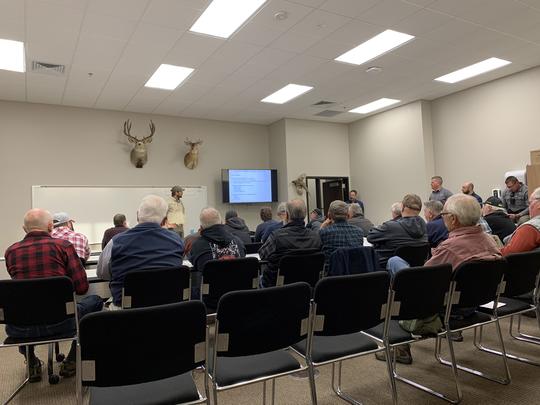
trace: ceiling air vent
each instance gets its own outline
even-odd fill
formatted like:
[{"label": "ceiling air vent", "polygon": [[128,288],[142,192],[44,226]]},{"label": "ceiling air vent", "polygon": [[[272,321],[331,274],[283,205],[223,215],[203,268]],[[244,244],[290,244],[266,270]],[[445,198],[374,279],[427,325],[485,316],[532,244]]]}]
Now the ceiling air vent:
[{"label": "ceiling air vent", "polygon": [[333,117],[339,114],[343,113],[343,111],[327,110],[325,110],[313,115],[316,115],[314,116],[327,117]]},{"label": "ceiling air vent", "polygon": [[65,73],[65,65],[54,64],[43,62],[36,61],[32,61],[32,72],[52,75],[59,76],[63,76]]},{"label": "ceiling air vent", "polygon": [[325,107],[325,108],[331,105],[333,105],[337,103],[330,101],[322,100],[316,103],[312,104],[312,106],[317,107]]}]

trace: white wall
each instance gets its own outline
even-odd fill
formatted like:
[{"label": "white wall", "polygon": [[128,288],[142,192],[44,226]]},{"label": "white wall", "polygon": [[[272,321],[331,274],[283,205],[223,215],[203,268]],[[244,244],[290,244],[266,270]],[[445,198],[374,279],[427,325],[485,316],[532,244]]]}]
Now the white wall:
[{"label": "white wall", "polygon": [[[208,202],[223,212],[230,207],[221,204],[221,168],[267,168],[269,164],[268,130],[267,126],[141,114],[73,108],[26,103],[0,102],[0,137],[3,141],[0,150],[0,188],[2,192],[0,207],[4,214],[2,230],[0,234],[0,257],[10,244],[24,236],[21,228],[23,215],[31,206],[31,185],[163,185],[186,184],[208,186]],[[140,137],[148,133],[149,118],[155,122],[156,130],[153,141],[149,146],[149,162],[140,170],[130,164],[129,154],[131,147],[122,133],[123,121],[129,118],[133,121],[132,134]],[[183,144],[186,137],[204,140],[199,157],[199,166],[192,171],[183,166],[183,156],[189,149]],[[253,229],[259,221],[258,214],[260,205],[242,205],[235,207]]]},{"label": "white wall", "polygon": [[485,198],[491,194],[491,189],[504,187],[504,175],[506,171],[524,169],[530,160],[529,151],[540,148],[540,67],[526,71],[432,101],[432,118],[436,171],[444,177],[446,186],[454,192],[460,191],[462,182],[472,181],[478,194]]},{"label": "white wall", "polygon": [[287,159],[287,146],[286,137],[285,120],[283,119],[274,123],[269,126],[269,160],[271,168],[277,169],[278,173],[278,197],[279,201],[286,201],[288,197],[288,182]]},{"label": "white wall", "polygon": [[351,124],[349,128],[350,158],[352,184],[357,188],[366,208],[366,217],[378,224],[390,218],[390,208],[391,204],[402,199],[406,193],[416,193],[425,201],[429,192],[429,184],[427,180],[431,175],[433,156],[429,120],[423,116],[423,102],[418,101],[367,118]]}]

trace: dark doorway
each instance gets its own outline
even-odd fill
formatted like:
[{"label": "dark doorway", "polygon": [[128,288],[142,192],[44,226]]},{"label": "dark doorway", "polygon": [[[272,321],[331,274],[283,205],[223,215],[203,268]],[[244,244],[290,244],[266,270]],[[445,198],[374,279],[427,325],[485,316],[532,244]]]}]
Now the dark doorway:
[{"label": "dark doorway", "polygon": [[315,208],[321,208],[326,217],[330,203],[335,200],[345,200],[349,192],[349,181],[348,177],[327,176],[307,176],[306,179],[307,187],[309,192],[307,202],[308,213]]}]

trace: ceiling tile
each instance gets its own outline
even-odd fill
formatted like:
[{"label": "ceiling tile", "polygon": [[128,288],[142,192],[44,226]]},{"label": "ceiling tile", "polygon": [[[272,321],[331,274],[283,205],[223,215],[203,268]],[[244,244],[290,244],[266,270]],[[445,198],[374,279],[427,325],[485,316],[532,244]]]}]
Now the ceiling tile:
[{"label": "ceiling tile", "polygon": [[429,32],[451,21],[452,17],[442,13],[425,9],[422,9],[397,23],[396,25],[389,27],[397,31],[406,33],[411,35],[420,36]]},{"label": "ceiling tile", "polygon": [[80,37],[74,57],[73,62],[75,65],[84,66],[87,72],[99,69],[107,69],[112,70],[118,62],[126,45],[126,41],[113,39],[92,35],[86,35]]},{"label": "ceiling tile", "polygon": [[19,72],[15,72],[0,70],[0,99],[5,100],[26,101],[26,91],[25,74]]},{"label": "ceiling tile", "polygon": [[25,6],[24,2],[19,0],[4,0],[0,2],[0,38],[23,41],[25,40],[25,11],[24,13]]},{"label": "ceiling tile", "polygon": [[304,18],[289,31],[298,34],[313,36],[320,39],[335,31],[351,21],[351,18],[342,16],[321,10],[315,10]]},{"label": "ceiling tile", "polygon": [[398,0],[379,0],[376,5],[359,15],[358,19],[375,24],[386,26],[390,26],[396,24],[403,19],[419,11],[419,7],[411,4],[402,2]]},{"label": "ceiling tile", "polygon": [[51,75],[32,73],[27,73],[26,83],[27,85],[27,101],[38,103],[61,104],[63,93],[67,77],[63,76],[59,77]]},{"label": "ceiling tile", "polygon": [[136,25],[134,21],[119,17],[100,14],[88,13],[85,16],[81,31],[81,35],[97,35],[118,40],[129,40],[135,29]]},{"label": "ceiling tile", "polygon": [[376,4],[378,0],[327,0],[321,5],[320,9],[345,16],[350,17],[356,17]]},{"label": "ceiling tile", "polygon": [[166,63],[194,68],[198,67],[206,60],[220,47],[226,42],[218,38],[186,32],[176,43],[172,49],[168,54],[166,58]]},{"label": "ceiling tile", "polygon": [[107,0],[89,0],[87,11],[88,13],[103,14],[122,18],[133,21],[138,21],[142,16],[150,0],[113,0],[115,1]]},{"label": "ceiling tile", "polygon": [[187,7],[183,1],[173,0],[153,0],[148,6],[141,20],[146,23],[154,24],[159,26],[172,28],[181,31],[185,31],[190,28],[201,14],[201,11],[190,7]]},{"label": "ceiling tile", "polygon": [[94,107],[98,108],[118,110],[122,110],[145,82],[139,75],[132,75],[128,74],[124,71],[114,71],[111,75],[99,96]]},{"label": "ceiling tile", "polygon": [[137,93],[124,108],[124,110],[129,111],[136,112],[149,113],[153,111],[160,103],[168,97],[170,92],[166,90],[152,88],[142,87]]},{"label": "ceiling tile", "polygon": [[73,65],[70,70],[69,75],[61,104],[91,108],[95,103],[110,75],[111,69],[107,70],[103,69],[93,69],[90,76],[86,66]]}]

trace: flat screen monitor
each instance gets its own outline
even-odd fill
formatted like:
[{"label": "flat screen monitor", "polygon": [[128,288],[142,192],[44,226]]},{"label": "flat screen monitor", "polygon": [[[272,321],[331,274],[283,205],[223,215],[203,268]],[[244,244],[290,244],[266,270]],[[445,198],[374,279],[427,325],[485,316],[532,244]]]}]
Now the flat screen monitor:
[{"label": "flat screen monitor", "polygon": [[278,201],[277,188],[277,170],[273,169],[222,169],[222,190],[224,203],[269,203]]}]

